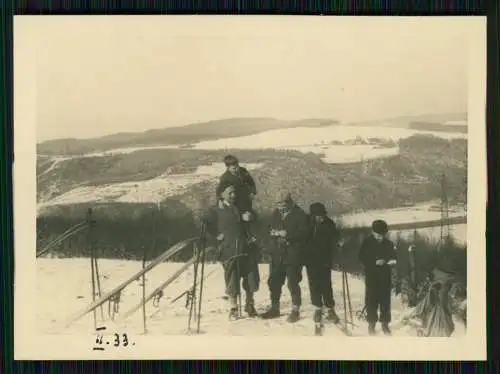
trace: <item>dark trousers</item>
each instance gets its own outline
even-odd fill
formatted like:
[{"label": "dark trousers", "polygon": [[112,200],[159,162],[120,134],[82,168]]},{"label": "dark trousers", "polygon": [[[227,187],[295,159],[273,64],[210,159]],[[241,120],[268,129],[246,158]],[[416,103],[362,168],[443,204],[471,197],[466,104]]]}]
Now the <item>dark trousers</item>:
[{"label": "dark trousers", "polygon": [[390,282],[377,280],[378,279],[365,279],[365,298],[367,317],[367,321],[370,323],[375,323],[379,320],[382,323],[391,323],[391,286]]},{"label": "dark trousers", "polygon": [[257,261],[250,256],[239,256],[241,257],[236,257],[227,261],[222,264],[224,271],[225,290],[227,295],[231,298],[237,297],[241,293],[240,284],[248,295],[258,291],[260,280]]},{"label": "dark trousers", "polygon": [[333,308],[335,304],[333,296],[333,292],[331,278],[331,268],[323,265],[306,265],[310,292],[311,302],[315,307],[320,308],[324,306],[328,308]]},{"label": "dark trousers", "polygon": [[270,271],[268,281],[268,285],[270,292],[271,302],[273,306],[279,306],[282,289],[286,279],[289,292],[290,292],[293,306],[300,307],[301,305],[301,292],[300,283],[302,280],[302,266],[294,264],[284,264],[280,261],[272,260],[270,266]]}]

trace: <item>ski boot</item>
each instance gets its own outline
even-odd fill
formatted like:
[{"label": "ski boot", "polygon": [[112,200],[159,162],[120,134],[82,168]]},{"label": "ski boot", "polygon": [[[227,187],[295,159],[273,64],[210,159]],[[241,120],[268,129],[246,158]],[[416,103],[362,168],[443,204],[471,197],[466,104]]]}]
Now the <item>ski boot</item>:
[{"label": "ski boot", "polygon": [[256,311],[254,306],[253,303],[247,303],[244,310],[250,318],[253,318],[257,316],[257,311]]},{"label": "ski boot", "polygon": [[230,310],[229,315],[229,319],[230,321],[234,321],[238,319],[238,309],[234,307],[233,306]]},{"label": "ski boot", "polygon": [[318,310],[315,310],[313,319],[315,324],[315,335],[318,336],[322,335],[323,333],[322,313],[322,310],[320,309],[316,309]]},{"label": "ski boot", "polygon": [[333,308],[329,308],[327,311],[327,314],[326,319],[330,322],[335,323],[333,324],[338,324],[340,323],[340,319]]},{"label": "ski boot", "polygon": [[267,311],[262,314],[261,313],[261,318],[264,319],[272,319],[280,317],[280,310],[278,306],[274,306],[273,304]]},{"label": "ski boot", "polygon": [[368,333],[371,337],[372,336],[376,334],[375,327],[376,324],[374,323],[369,323],[368,329]]},{"label": "ski boot", "polygon": [[297,322],[300,318],[300,316],[299,309],[294,308],[291,312],[287,318],[287,322],[292,323],[293,323]]},{"label": "ski boot", "polygon": [[392,335],[391,331],[388,324],[387,323],[383,323],[381,327],[382,327],[382,330],[384,334],[389,336]]}]

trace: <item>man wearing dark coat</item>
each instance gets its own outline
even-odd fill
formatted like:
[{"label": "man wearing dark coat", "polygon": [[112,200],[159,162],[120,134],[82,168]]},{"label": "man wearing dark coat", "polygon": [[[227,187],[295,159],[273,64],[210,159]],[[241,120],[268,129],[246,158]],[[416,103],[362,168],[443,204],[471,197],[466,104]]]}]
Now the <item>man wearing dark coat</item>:
[{"label": "man wearing dark coat", "polygon": [[309,222],[307,214],[294,202],[289,192],[281,192],[277,200],[277,207],[272,216],[270,236],[271,235],[273,239],[273,245],[271,249],[271,258],[270,271],[268,281],[268,286],[270,291],[271,305],[269,309],[261,316],[265,319],[280,317],[280,300],[282,288],[286,279],[288,288],[290,292],[292,301],[292,310],[287,320],[292,323],[298,321],[300,317],[301,295],[300,283],[302,280],[302,272],[304,257],[304,253],[307,243],[309,231]]},{"label": "man wearing dark coat", "polygon": [[[365,276],[365,299],[369,334],[374,335],[377,321],[381,322],[383,332],[387,335],[391,334],[389,324],[391,321],[391,293],[392,287],[391,270],[391,266],[395,265],[397,256],[393,242],[387,238],[388,231],[388,227],[386,222],[382,220],[375,220],[372,224],[372,233],[363,240],[359,254],[359,259],[364,268]],[[377,312],[380,310],[380,318]]]},{"label": "man wearing dark coat", "polygon": [[310,292],[311,302],[315,308],[314,319],[315,322],[321,322],[323,312],[322,308],[326,306],[327,312],[327,319],[335,323],[339,323],[339,318],[335,312],[334,308],[335,304],[333,293],[331,278],[331,274],[334,258],[337,251],[338,231],[334,222],[327,215],[326,207],[320,203],[315,203],[310,205],[310,209],[311,235],[309,241],[308,252],[305,260]]},{"label": "man wearing dark coat", "polygon": [[240,283],[243,279],[242,285],[246,295],[245,312],[250,316],[254,318],[257,314],[254,307],[254,302],[253,295],[258,289],[260,281],[258,269],[257,254],[253,253],[256,247],[249,245],[244,225],[245,216],[241,214],[234,204],[236,197],[236,187],[229,185],[221,193],[221,199],[206,220],[207,224],[207,231],[213,236],[217,238],[219,251],[218,259],[222,264],[224,272],[225,290],[230,302],[230,308],[229,319],[233,320],[238,318],[238,297],[240,294]]}]

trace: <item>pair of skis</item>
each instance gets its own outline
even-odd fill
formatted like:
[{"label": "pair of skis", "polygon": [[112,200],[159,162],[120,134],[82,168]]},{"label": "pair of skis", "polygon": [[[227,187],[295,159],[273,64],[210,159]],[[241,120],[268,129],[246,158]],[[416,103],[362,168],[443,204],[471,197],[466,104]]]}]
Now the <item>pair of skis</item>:
[{"label": "pair of skis", "polygon": [[[200,238],[201,240],[201,249],[196,244],[194,247],[196,259],[194,266],[194,276],[192,289],[189,292],[190,295],[189,302],[188,332],[191,332],[191,322],[194,317],[197,321],[196,333],[199,335],[200,331],[201,313],[203,290],[205,276],[204,272],[205,268],[206,252],[206,225],[203,221]],[[198,282],[198,273],[200,267],[200,277]],[[196,293],[198,287],[199,294]]]},{"label": "pair of skis", "polygon": [[[324,334],[325,327],[326,327],[324,322],[322,321],[317,322],[317,320],[314,324],[314,335],[317,336],[323,336]],[[334,322],[330,322],[332,323],[328,323],[328,325],[332,325],[341,331],[344,335],[348,336],[352,336],[352,334],[347,327],[347,324],[343,324],[340,322],[336,323]],[[353,326],[355,325],[351,323]]]}]

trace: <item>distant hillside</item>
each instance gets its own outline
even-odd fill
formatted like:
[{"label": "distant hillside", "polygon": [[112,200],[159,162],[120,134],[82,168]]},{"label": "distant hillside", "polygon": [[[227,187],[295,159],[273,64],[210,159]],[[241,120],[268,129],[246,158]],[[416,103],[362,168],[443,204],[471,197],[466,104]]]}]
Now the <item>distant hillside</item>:
[{"label": "distant hillside", "polygon": [[[316,200],[324,201],[330,210],[336,214],[344,213],[359,209],[372,209],[397,207],[409,202],[424,202],[440,197],[440,179],[443,172],[447,175],[450,200],[465,201],[465,186],[467,170],[467,141],[463,139],[448,140],[423,135],[399,140],[400,154],[391,157],[369,160],[364,163],[342,164],[325,164],[316,153],[303,154],[297,151],[263,150],[232,150],[246,163],[262,163],[262,167],[252,172],[259,187],[259,193],[256,203],[259,210],[271,209],[276,189],[286,187],[295,195],[301,204],[306,205]],[[37,183],[38,201],[50,199],[80,186],[104,186],[114,183],[145,181],[164,175],[167,171],[172,174],[192,173],[197,167],[220,162],[226,151],[184,150],[161,149],[137,151],[129,154],[87,158],[75,158],[59,162],[56,166],[48,164],[47,158],[39,157],[37,164],[38,174]],[[186,191],[167,199],[178,201],[191,210],[196,209],[202,199],[213,201],[216,178],[189,186]],[[49,208],[46,214],[58,211],[57,207]]]},{"label": "distant hillside", "polygon": [[332,125],[339,122],[329,119],[306,119],[291,121],[287,121],[270,118],[232,118],[192,124],[184,126],[150,130],[140,133],[121,133],[90,139],[60,139],[43,142],[37,145],[37,153],[49,155],[70,155],[102,151],[123,147],[147,146],[162,145],[189,144],[202,141],[218,139],[224,137],[235,137],[251,135],[270,130],[297,127],[312,127]]},{"label": "distant hillside", "polygon": [[412,130],[432,131],[455,132],[467,133],[467,124],[463,125],[446,125],[447,122],[451,122],[458,121],[467,123],[467,113],[446,113],[442,114],[430,114],[415,116],[404,116],[389,118],[385,118],[377,120],[350,123],[350,125],[365,126],[382,126],[414,129]]},{"label": "distant hillside", "polygon": [[[166,145],[183,145],[187,149],[194,143],[211,140],[252,135],[271,130],[300,127],[313,127],[334,125],[340,123],[333,119],[319,119],[315,118],[296,120],[282,120],[271,118],[231,118],[191,124],[184,126],[150,130],[139,133],[121,133],[89,139],[59,139],[42,142],[37,145],[37,153],[47,155],[75,155],[96,152],[100,152],[118,148]],[[383,126],[413,129],[417,130],[467,133],[467,125],[445,125],[445,122],[467,120],[467,115],[463,113],[455,114],[433,114],[417,116],[409,116],[354,123],[349,125],[370,126]]]},{"label": "distant hillside", "polygon": [[450,132],[458,132],[462,133],[467,134],[468,130],[468,125],[447,125],[443,126],[443,124],[439,123],[432,122],[418,121],[413,121],[409,123],[408,128],[410,129],[424,131]]}]

